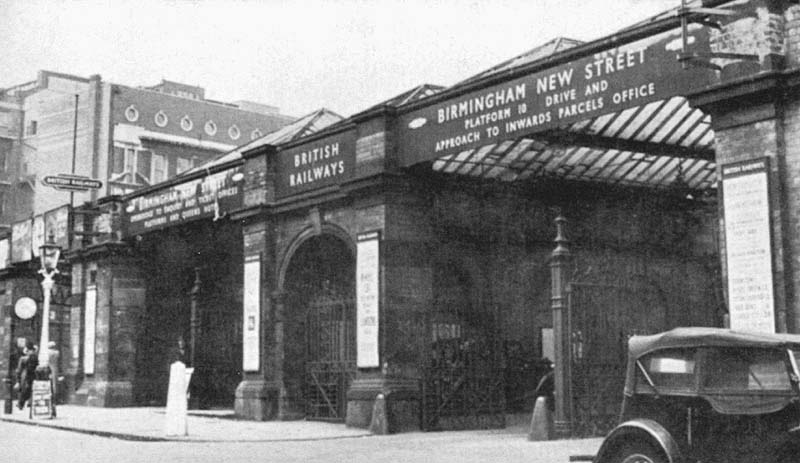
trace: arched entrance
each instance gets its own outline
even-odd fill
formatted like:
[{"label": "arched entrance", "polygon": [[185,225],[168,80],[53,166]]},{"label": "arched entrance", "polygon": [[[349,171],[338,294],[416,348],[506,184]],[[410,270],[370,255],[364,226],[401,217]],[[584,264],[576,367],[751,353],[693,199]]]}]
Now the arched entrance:
[{"label": "arched entrance", "polygon": [[355,261],[352,249],[341,239],[329,233],[309,238],[299,246],[291,258],[284,281],[287,298],[287,340],[284,370],[287,380],[296,385],[306,418],[320,420],[344,421],[345,415],[347,390],[356,372],[355,325]]},{"label": "arched entrance", "polygon": [[428,351],[423,384],[423,430],[492,428],[505,426],[504,405],[505,398],[502,365],[502,352],[499,347],[498,324],[497,315],[477,297],[476,281],[457,263],[448,262],[435,265],[433,276],[434,301],[432,310],[429,315],[427,347]]}]

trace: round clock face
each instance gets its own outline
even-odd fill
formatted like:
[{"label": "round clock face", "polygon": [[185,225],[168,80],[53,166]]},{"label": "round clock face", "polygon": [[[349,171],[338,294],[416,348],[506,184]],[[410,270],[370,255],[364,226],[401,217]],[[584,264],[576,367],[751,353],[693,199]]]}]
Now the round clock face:
[{"label": "round clock face", "polygon": [[15,314],[21,319],[29,319],[33,317],[36,313],[37,309],[37,305],[35,301],[28,297],[23,297],[18,299],[14,306]]}]

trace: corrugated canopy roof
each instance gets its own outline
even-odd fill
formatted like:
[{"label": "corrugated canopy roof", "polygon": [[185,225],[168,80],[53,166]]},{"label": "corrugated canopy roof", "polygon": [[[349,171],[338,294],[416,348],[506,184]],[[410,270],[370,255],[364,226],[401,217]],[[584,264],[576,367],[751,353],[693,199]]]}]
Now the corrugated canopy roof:
[{"label": "corrugated canopy roof", "polygon": [[684,97],[673,97],[667,100],[658,101],[575,123],[560,130],[488,145],[439,158],[433,162],[433,171],[465,175],[478,178],[514,181],[537,177],[546,177],[624,185],[663,188],[673,186],[678,182],[692,190],[703,190],[713,187],[716,181],[713,153],[714,135],[710,125],[710,117],[697,109],[691,108]]},{"label": "corrugated canopy roof", "polygon": [[327,109],[323,108],[302,117],[291,123],[239,147],[195,168],[186,171],[180,175],[187,175],[242,158],[242,153],[264,145],[277,145],[311,135],[343,120],[343,117]]}]

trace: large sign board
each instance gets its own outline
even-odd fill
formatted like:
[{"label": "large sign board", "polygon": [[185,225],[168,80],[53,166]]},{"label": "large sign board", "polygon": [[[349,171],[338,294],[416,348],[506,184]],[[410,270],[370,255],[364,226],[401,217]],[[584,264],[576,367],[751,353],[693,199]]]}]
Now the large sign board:
[{"label": "large sign board", "polygon": [[727,281],[730,324],[731,329],[746,331],[775,333],[775,321],[772,270],[772,259],[768,171],[768,158],[722,165],[725,248],[727,267]]},{"label": "large sign board", "polygon": [[[492,85],[414,110],[400,116],[398,121],[400,158],[404,165],[428,161],[483,146],[563,127],[569,124],[680,95],[685,95],[719,81],[720,75],[714,70],[699,66],[690,66],[685,69],[678,58],[682,50],[681,30],[676,29],[520,77]],[[710,53],[707,28],[693,23],[688,29],[689,52]],[[724,21],[749,20],[735,15]],[[753,6],[749,3],[736,8],[744,10]],[[737,60],[727,60],[726,66]]]},{"label": "large sign board", "polygon": [[371,232],[359,235],[357,245],[356,281],[357,325],[357,368],[372,368],[380,366],[379,351],[379,312],[380,290],[380,265],[379,254],[380,232]]},{"label": "large sign board", "polygon": [[248,257],[244,265],[243,342],[243,371],[258,371],[260,360],[259,354],[260,350],[260,288],[261,266],[260,255],[256,256]]},{"label": "large sign board", "polygon": [[230,211],[238,209],[242,206],[242,190],[243,170],[240,166],[132,198],[126,202],[124,207],[125,235],[130,236],[156,230],[175,225],[206,218],[220,218]]},{"label": "large sign board", "polygon": [[42,215],[12,224],[11,245],[11,263],[30,261],[34,257],[38,257],[40,248],[47,241],[52,238],[53,242],[64,250],[69,248],[70,240],[70,205],[63,205]]},{"label": "large sign board", "polygon": [[278,179],[276,187],[276,194],[279,198],[331,185],[335,185],[352,178],[355,161],[355,144],[356,134],[354,130],[334,134],[297,146],[276,152],[277,159]]}]

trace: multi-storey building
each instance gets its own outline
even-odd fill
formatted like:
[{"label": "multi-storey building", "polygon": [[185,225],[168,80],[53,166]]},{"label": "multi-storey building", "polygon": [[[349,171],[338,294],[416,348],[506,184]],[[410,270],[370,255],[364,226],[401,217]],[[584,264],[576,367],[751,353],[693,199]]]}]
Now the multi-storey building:
[{"label": "multi-storey building", "polygon": [[[167,81],[151,87],[134,87],[106,82],[97,74],[87,78],[42,70],[35,81],[0,90],[0,208],[0,224],[8,226],[15,222],[69,203],[78,204],[104,196],[128,193],[142,187],[161,182],[236,147],[275,130],[293,120],[274,107],[245,101],[230,103],[206,99],[204,88]],[[46,176],[73,174],[100,180],[103,188],[82,192],[57,190],[43,183]]]}]

